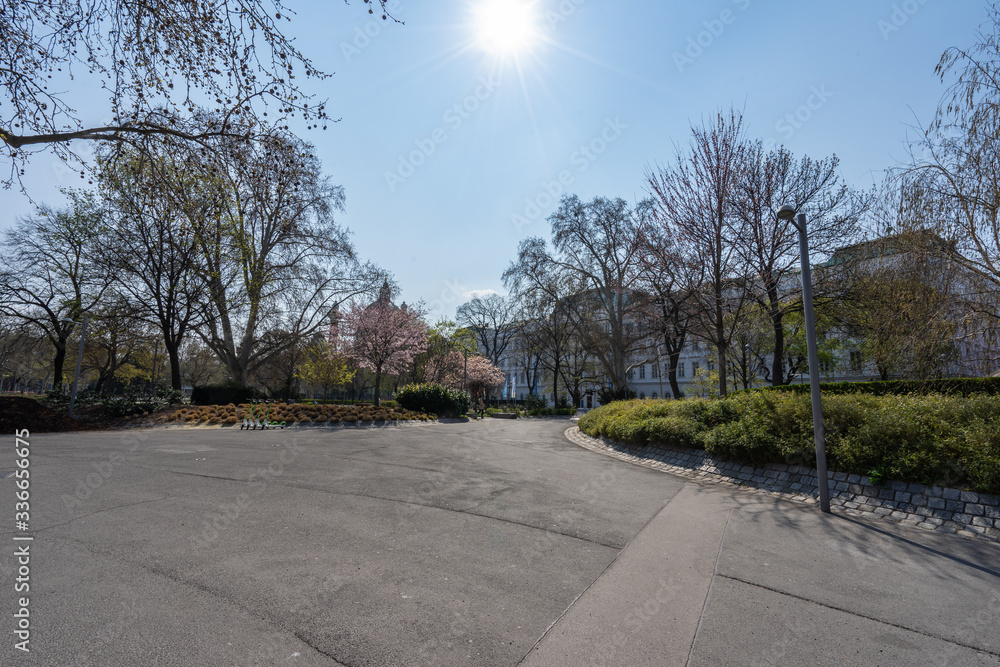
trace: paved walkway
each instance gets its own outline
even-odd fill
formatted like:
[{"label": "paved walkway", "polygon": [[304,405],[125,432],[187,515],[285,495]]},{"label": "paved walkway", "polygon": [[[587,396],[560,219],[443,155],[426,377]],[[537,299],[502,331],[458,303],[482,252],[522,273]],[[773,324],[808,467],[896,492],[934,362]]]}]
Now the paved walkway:
[{"label": "paved walkway", "polygon": [[[2,665],[303,665],[359,667],[381,665],[717,665],[721,664],[1000,665],[1000,549],[996,544],[824,514],[798,503],[637,467],[580,448],[563,437],[569,421],[487,421],[366,430],[297,429],[292,431],[176,430],[36,436],[32,438],[31,655],[13,650],[14,558],[0,558],[0,627],[8,640],[0,652]],[[14,480],[0,480],[0,516],[10,517],[2,537],[12,544]],[[0,451],[12,451],[12,439],[0,436]]]}]

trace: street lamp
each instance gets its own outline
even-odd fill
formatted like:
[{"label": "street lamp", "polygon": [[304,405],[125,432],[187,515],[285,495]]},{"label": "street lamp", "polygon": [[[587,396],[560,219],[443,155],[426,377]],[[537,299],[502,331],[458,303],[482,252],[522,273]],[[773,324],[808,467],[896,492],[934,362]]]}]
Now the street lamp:
[{"label": "street lamp", "polygon": [[[81,335],[75,369],[68,414],[73,418],[73,411],[77,394],[77,390],[80,373],[88,320],[87,316],[83,316]],[[65,318],[61,321],[68,323],[74,323],[73,319]]]},{"label": "street lamp", "polygon": [[812,285],[809,258],[806,214],[797,213],[793,206],[785,204],[780,207],[777,214],[779,219],[792,222],[798,231],[799,239],[801,267],[801,277],[803,288],[803,301],[807,342],[808,360],[810,375],[810,388],[814,426],[817,472],[817,483],[819,491],[821,512],[830,513],[830,500],[825,448],[825,439],[819,381],[819,365],[813,304]]}]

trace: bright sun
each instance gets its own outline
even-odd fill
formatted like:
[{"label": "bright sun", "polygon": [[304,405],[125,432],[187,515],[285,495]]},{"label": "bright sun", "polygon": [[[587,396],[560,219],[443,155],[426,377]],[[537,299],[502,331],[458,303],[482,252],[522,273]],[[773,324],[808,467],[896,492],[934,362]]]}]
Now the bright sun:
[{"label": "bright sun", "polygon": [[483,0],[476,11],[476,23],[477,40],[481,47],[498,55],[515,55],[529,49],[538,38],[537,25],[537,15],[532,1],[528,0]]}]

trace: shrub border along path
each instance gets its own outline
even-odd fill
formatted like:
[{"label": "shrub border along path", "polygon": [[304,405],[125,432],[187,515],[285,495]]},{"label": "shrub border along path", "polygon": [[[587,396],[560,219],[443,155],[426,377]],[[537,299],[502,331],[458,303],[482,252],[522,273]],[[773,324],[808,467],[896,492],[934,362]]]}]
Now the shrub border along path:
[{"label": "shrub border along path", "polygon": [[[848,515],[886,520],[910,527],[1000,541],[1000,500],[998,496],[905,482],[887,482],[880,486],[872,486],[868,477],[838,472],[829,472],[831,509]],[[653,445],[639,448],[604,438],[592,438],[573,426],[564,432],[568,440],[586,449],[631,463],[689,478],[720,483],[810,504],[819,502],[816,469],[770,463],[761,468],[717,459],[703,450]]]}]

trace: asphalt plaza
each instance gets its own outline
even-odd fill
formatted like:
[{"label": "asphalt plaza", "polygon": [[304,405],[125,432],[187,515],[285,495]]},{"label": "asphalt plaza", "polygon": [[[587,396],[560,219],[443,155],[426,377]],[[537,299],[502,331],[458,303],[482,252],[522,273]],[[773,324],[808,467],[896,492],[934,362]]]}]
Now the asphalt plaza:
[{"label": "asphalt plaza", "polygon": [[[488,421],[360,429],[311,428],[256,432],[233,429],[176,429],[32,436],[32,652],[24,655],[9,641],[0,651],[0,665],[433,665],[1000,664],[1000,548],[990,543],[819,514],[813,507],[694,482],[608,458],[576,447],[562,435],[571,423],[561,420]],[[0,558],[0,610],[13,630],[15,558]],[[8,546],[14,534],[13,480],[0,480],[0,504]]]}]

